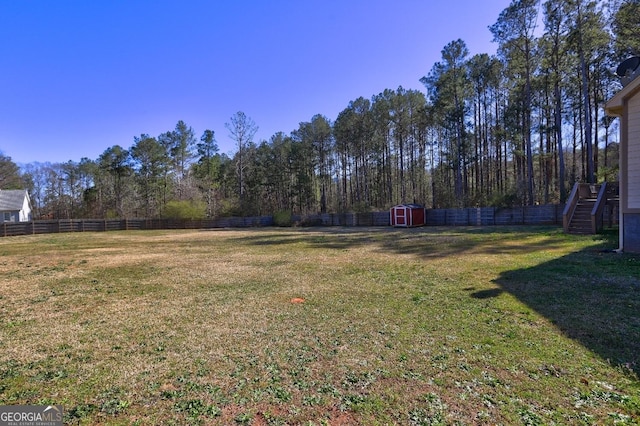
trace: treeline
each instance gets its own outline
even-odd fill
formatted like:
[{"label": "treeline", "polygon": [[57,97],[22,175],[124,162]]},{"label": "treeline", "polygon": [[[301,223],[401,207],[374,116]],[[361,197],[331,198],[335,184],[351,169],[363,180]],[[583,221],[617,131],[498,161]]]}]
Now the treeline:
[{"label": "treeline", "polygon": [[253,141],[258,126],[241,111],[232,116],[226,126],[237,151],[231,156],[219,153],[214,130],[205,130],[200,136],[182,120],[173,129],[157,136],[141,134],[128,149],[118,145],[106,149],[99,158],[59,164],[29,164],[20,172],[28,185],[37,216],[61,218],[250,216],[288,212],[298,214],[386,209],[401,202],[416,202],[433,208],[545,204],[563,202],[573,183],[617,180],[616,122],[604,115],[603,105],[621,86],[612,71],[622,59],[640,54],[640,2],[636,0],[616,1],[556,0],[514,0],[489,28],[497,45],[497,55],[479,54],[471,56],[464,40],[455,40],[443,47],[441,59],[420,79],[426,91],[398,89],[351,101],[333,121],[318,113],[289,134],[277,133],[267,141]]}]

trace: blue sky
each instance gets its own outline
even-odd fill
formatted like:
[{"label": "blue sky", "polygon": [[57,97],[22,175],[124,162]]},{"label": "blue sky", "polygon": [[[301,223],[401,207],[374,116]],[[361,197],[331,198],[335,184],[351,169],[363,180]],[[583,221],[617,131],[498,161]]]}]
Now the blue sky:
[{"label": "blue sky", "polygon": [[489,28],[510,2],[506,0],[469,0],[447,1],[425,0],[173,0],[0,0],[0,150],[18,163],[79,161],[83,156],[95,160],[107,148],[116,144],[128,149],[142,132],[154,136],[172,129],[180,119],[193,128],[198,139],[206,129],[214,130],[221,153],[236,152],[225,125],[238,110],[252,118],[259,128],[255,141],[268,140],[278,131],[289,133],[318,113],[333,121],[349,102],[361,96],[368,98],[388,88],[424,89],[419,81],[441,57],[441,49],[449,42],[459,38],[465,41],[471,54],[496,52]]}]

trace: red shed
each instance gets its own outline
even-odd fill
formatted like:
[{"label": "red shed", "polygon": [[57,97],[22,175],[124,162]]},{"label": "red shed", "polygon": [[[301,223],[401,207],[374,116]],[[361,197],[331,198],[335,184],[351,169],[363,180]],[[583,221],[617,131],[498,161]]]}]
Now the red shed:
[{"label": "red shed", "polygon": [[409,227],[422,226],[426,224],[426,210],[422,205],[414,204],[400,204],[402,205],[397,205],[391,208],[390,213],[390,222],[391,226],[400,227]]}]

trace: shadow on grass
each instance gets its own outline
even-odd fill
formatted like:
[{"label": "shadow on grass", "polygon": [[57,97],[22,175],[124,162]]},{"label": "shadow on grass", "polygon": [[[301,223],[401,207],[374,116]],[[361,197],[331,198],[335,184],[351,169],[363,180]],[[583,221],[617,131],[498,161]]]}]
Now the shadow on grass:
[{"label": "shadow on grass", "polygon": [[[531,252],[537,249],[552,249],[558,242],[558,234],[562,232],[560,228],[547,226],[537,227],[428,227],[406,228],[376,227],[319,227],[288,229],[281,229],[275,234],[263,233],[264,229],[257,229],[255,234],[234,238],[240,244],[245,244],[274,247],[291,244],[303,244],[327,249],[340,250],[356,249],[363,246],[375,245],[382,251],[417,256],[425,259],[458,256],[471,252],[489,254],[514,254]],[[525,245],[521,244],[522,237],[529,234],[544,237]]]},{"label": "shadow on grass", "polygon": [[472,297],[483,298],[497,296],[503,291],[508,292],[551,321],[568,337],[577,341],[611,364],[640,377],[640,255],[620,254],[604,251],[600,247],[570,254],[533,267],[503,272],[495,281],[501,288],[474,293]]},{"label": "shadow on grass", "polygon": [[[508,292],[551,321],[568,337],[577,341],[612,364],[640,376],[640,255],[610,253],[611,248],[617,247],[617,233],[609,230],[600,244],[532,267],[505,271],[495,281],[499,288],[477,291],[469,290],[471,296],[480,299],[497,297],[504,292]],[[414,255],[423,259],[447,257],[455,258],[468,253],[520,255],[553,248],[567,238],[575,238],[564,234],[561,229],[552,227],[528,227],[515,229],[511,227],[457,228],[426,227],[409,229],[379,228],[354,228],[332,227],[289,230],[272,235],[261,233],[240,237],[238,243],[275,246],[286,244],[298,244],[338,250],[356,249],[361,246],[374,244],[382,251]],[[537,237],[523,245],[522,241],[531,233]]]}]

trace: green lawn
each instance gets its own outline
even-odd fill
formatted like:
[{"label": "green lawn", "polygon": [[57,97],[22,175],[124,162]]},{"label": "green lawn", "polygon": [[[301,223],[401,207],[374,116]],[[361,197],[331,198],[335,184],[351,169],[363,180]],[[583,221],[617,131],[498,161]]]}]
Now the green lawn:
[{"label": "green lawn", "polygon": [[[0,238],[0,404],[62,404],[67,424],[313,424],[317,425],[558,424],[640,424],[640,256],[602,251],[616,247],[615,235],[569,236],[557,228],[345,228],[337,227],[183,231],[143,231],[41,235]],[[293,298],[303,298],[305,303],[292,303]]]}]

